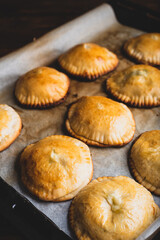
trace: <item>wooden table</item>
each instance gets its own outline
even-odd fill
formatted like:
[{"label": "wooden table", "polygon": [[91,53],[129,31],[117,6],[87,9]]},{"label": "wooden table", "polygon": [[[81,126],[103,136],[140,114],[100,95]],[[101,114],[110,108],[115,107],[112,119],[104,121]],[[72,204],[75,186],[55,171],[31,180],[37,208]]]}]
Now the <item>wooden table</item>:
[{"label": "wooden table", "polygon": [[[1,57],[33,41],[49,31],[63,24],[68,21],[73,19],[103,3],[104,2],[108,2],[114,5],[118,18],[122,18],[122,22],[126,22],[131,25],[135,25],[135,27],[150,31],[160,31],[159,27],[160,25],[160,0],[125,0],[121,1],[111,0],[106,1],[102,0],[83,0],[79,1],[73,0],[43,0],[45,1],[37,0],[29,0],[25,1],[19,0],[0,0],[0,57]],[[0,205],[0,240],[25,240],[24,236],[12,226],[12,224],[1,216],[1,212],[2,210]],[[143,11],[144,8],[148,10]],[[137,8],[138,5],[138,11],[136,10]]]}]

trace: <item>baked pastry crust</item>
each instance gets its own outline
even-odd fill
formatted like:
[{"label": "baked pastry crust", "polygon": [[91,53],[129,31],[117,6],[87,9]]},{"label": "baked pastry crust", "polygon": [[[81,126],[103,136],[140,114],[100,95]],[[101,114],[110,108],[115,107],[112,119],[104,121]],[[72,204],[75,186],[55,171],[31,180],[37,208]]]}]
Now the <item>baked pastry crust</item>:
[{"label": "baked pastry crust", "polygon": [[124,47],[125,52],[130,56],[135,59],[139,62],[147,64],[156,65],[160,65],[160,33],[147,33],[134,38],[129,39],[125,44]]},{"label": "baked pastry crust", "polygon": [[19,135],[22,127],[22,124],[21,119],[17,112],[11,107],[5,104],[0,104],[0,151],[2,151],[10,146],[15,140]]},{"label": "baked pastry crust", "polygon": [[64,201],[72,198],[76,195],[79,190],[89,183],[92,177],[93,173],[93,165],[88,146],[82,142],[76,139],[67,136],[59,135],[54,135],[45,138],[33,144],[27,146],[22,153],[20,159],[21,174],[21,178],[23,183],[30,192],[39,198],[46,201]]},{"label": "baked pastry crust", "polygon": [[73,103],[68,112],[68,117],[66,121],[66,126],[68,131],[75,137],[80,139],[88,144],[102,147],[111,146],[120,146],[125,144],[129,142],[133,137],[135,130],[135,122],[133,116],[131,112],[127,106],[121,103],[116,102],[108,98],[100,96],[87,96],[79,98],[75,103]]},{"label": "baked pastry crust", "polygon": [[62,102],[66,96],[69,88],[70,82],[68,77],[64,74],[60,72],[55,69],[47,67],[38,67],[28,72],[19,78],[16,84],[15,91],[15,95],[18,101],[23,105],[35,108],[39,107],[42,108],[56,105]]},{"label": "baked pastry crust", "polygon": [[127,104],[138,107],[151,107],[160,105],[160,70],[148,65],[134,65],[122,71],[117,73],[109,78],[106,82],[106,86],[108,91],[117,99]]},{"label": "baked pastry crust", "polygon": [[73,200],[70,207],[69,212],[69,220],[71,227],[75,233],[78,239],[83,240],[118,240],[131,240],[135,239],[157,218],[160,213],[160,208],[156,205],[150,192],[132,179],[124,176],[120,176],[116,177],[101,177],[94,180],[79,192]]},{"label": "baked pastry crust", "polygon": [[150,191],[158,195],[160,195],[160,130],[151,130],[153,131],[144,132],[135,142],[132,147],[130,152],[129,163],[131,171],[136,180]]},{"label": "baked pastry crust", "polygon": [[97,77],[102,75],[113,70],[117,65],[118,64],[118,60],[117,56],[106,48],[105,48],[93,43],[84,43],[75,46],[65,53],[61,55],[58,59],[58,61],[60,65],[64,70],[72,75],[90,80],[97,78]]}]

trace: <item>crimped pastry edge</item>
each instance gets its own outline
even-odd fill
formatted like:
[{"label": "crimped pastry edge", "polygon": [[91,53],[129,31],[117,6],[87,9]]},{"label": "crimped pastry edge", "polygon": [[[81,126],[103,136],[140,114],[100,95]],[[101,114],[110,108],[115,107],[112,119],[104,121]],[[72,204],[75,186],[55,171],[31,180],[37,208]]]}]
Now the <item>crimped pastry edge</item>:
[{"label": "crimped pastry edge", "polygon": [[[69,94],[70,90],[70,80],[68,76],[66,74],[67,83],[68,81],[68,86],[67,90],[64,95],[64,96],[59,99],[58,101],[54,101],[53,99],[51,100],[52,99],[47,99],[47,101],[46,100],[46,99],[41,100],[41,103],[38,102],[37,104],[33,102],[32,104],[32,100],[30,96],[29,97],[28,95],[27,100],[23,101],[24,98],[26,98],[26,96],[25,96],[21,94],[18,97],[16,93],[16,88],[15,86],[14,94],[15,98],[19,104],[23,107],[28,108],[39,109],[43,109],[56,106],[64,102]],[[20,78],[16,81],[18,82]],[[47,102],[45,103],[44,103],[45,101]],[[35,98],[34,99],[35,101]]]},{"label": "crimped pastry edge", "polygon": [[108,80],[106,80],[106,89],[114,98],[115,96],[115,99],[120,101],[131,106],[143,108],[144,107],[150,108],[160,106],[160,97],[158,101],[158,97],[154,97],[152,102],[151,100],[152,99],[147,96],[141,96],[141,98],[137,97],[137,96],[133,98],[131,98],[126,95],[120,94],[116,91],[113,91],[109,84],[108,85]]},{"label": "crimped pastry edge", "polygon": [[93,161],[92,163],[92,171],[90,176],[88,180],[89,181],[84,182],[79,186],[81,187],[79,187],[73,191],[65,195],[58,198],[54,198],[46,194],[41,194],[38,190],[34,188],[34,189],[27,186],[26,182],[28,182],[27,179],[27,178],[21,176],[21,179],[24,186],[29,192],[30,193],[34,196],[41,200],[51,202],[60,202],[69,200],[75,197],[77,193],[91,181],[93,174]]},{"label": "crimped pastry edge", "polygon": [[100,147],[112,147],[110,146],[116,147],[116,146],[118,147],[123,146],[130,142],[133,138],[134,137],[135,127],[133,133],[129,139],[128,137],[128,141],[123,142],[119,144],[115,144],[115,145],[110,143],[106,144],[101,143],[97,141],[91,140],[84,137],[76,134],[72,129],[70,126],[69,120],[67,118],[66,123],[66,127],[69,133],[76,138],[81,140],[87,144],[90,145]]},{"label": "crimped pastry edge", "polygon": [[[28,177],[25,175],[22,176],[22,172],[20,171],[21,180],[25,188],[34,196],[40,199],[40,200],[56,202],[60,202],[72,199],[78,192],[90,182],[93,176],[93,161],[91,155],[90,153],[91,163],[91,173],[89,177],[83,181],[81,185],[77,188],[71,192],[63,196],[57,198],[53,198],[51,195],[47,195],[46,191],[45,194],[43,189],[43,194],[33,186],[31,185],[27,185],[28,183]],[[22,161],[21,156],[22,158],[22,153],[24,152],[26,148],[31,146],[35,144],[36,142],[32,144],[30,144],[24,148],[21,154],[19,164],[21,169],[21,163]],[[64,137],[71,138],[71,137],[64,135],[53,135],[54,136],[59,136]],[[52,136],[52,135],[51,136],[45,137],[48,138]],[[83,141],[82,143],[84,144]],[[88,146],[87,147],[89,150]],[[79,139],[78,141],[80,141]]]},{"label": "crimped pastry edge", "polygon": [[[63,60],[62,58],[61,60],[61,56],[57,59],[59,65],[63,71],[64,71],[68,74],[72,76],[77,78],[81,78],[84,79],[84,78],[90,81],[92,81],[101,76],[108,73],[109,72],[113,71],[118,65],[119,61],[116,55],[117,54],[113,54],[115,55],[115,64],[111,63],[107,69],[102,71],[102,70],[97,73],[91,73],[85,72],[85,74],[78,73],[75,71],[71,71],[70,68],[64,66],[66,65]],[[68,64],[67,65],[68,67]]]},{"label": "crimped pastry edge", "polygon": [[52,102],[44,104],[45,103],[39,104],[40,103],[36,104],[34,104],[28,103],[30,104],[24,103],[23,103],[15,96],[16,99],[20,106],[24,107],[24,108],[39,109],[44,109],[57,106],[58,105],[64,102],[68,96],[69,94],[69,88],[65,96],[59,100],[55,102]]},{"label": "crimped pastry edge", "polygon": [[[151,192],[157,195],[160,195],[160,188],[157,188],[150,183],[145,179],[141,177],[141,176],[137,170],[134,163],[133,159],[131,157],[131,150],[133,146],[136,142],[141,136],[143,133],[139,135],[134,141],[129,151],[128,156],[128,162],[129,168],[131,173],[138,183],[139,183],[149,190]],[[150,131],[145,131],[148,132]]]},{"label": "crimped pastry edge", "polygon": [[160,65],[160,61],[159,58],[152,58],[149,56],[145,58],[143,58],[143,54],[141,52],[134,50],[136,49],[130,48],[129,43],[130,45],[131,40],[135,39],[133,38],[130,39],[126,42],[125,43],[123,47],[124,50],[126,54],[127,53],[128,56],[140,63],[152,65],[154,66],[155,65]]},{"label": "crimped pastry edge", "polygon": [[100,142],[89,139],[86,138],[75,133],[73,129],[71,128],[70,123],[68,118],[69,114],[70,110],[71,112],[72,105],[76,103],[79,99],[76,100],[76,101],[72,103],[68,111],[67,118],[65,122],[65,124],[66,128],[71,135],[76,138],[79,139],[89,145],[100,147],[120,147],[125,145],[130,142],[133,138],[134,137],[135,129],[136,127],[134,118],[132,113],[130,110],[132,117],[132,119],[134,123],[133,129],[131,130],[133,130],[131,135],[129,139],[128,137],[128,140],[124,142],[123,140],[120,144],[107,143],[107,144],[100,143]]}]

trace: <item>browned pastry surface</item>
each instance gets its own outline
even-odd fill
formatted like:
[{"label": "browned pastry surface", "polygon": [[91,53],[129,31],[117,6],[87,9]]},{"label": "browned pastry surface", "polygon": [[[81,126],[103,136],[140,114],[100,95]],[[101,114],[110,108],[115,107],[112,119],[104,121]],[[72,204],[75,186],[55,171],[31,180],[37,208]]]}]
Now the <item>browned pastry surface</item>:
[{"label": "browned pastry surface", "polygon": [[137,181],[140,183],[149,190],[154,193],[158,195],[160,195],[160,130],[154,130],[146,132],[145,132],[141,135],[140,136],[133,145],[131,149],[129,161],[130,167],[133,174]]},{"label": "browned pastry surface", "polygon": [[27,188],[31,193],[35,195],[39,198],[46,201],[64,201],[72,198],[76,195],[79,190],[89,183],[92,177],[93,173],[93,165],[88,146],[82,142],[76,139],[67,136],[59,135],[54,135],[45,138],[33,144],[27,146],[22,153],[20,158],[21,176],[22,181]]},{"label": "browned pastry surface", "polygon": [[117,65],[118,64],[118,60],[117,56],[106,48],[100,46],[96,44],[90,43],[84,43],[75,46],[65,53],[60,56],[58,60],[62,68],[69,73],[73,75],[91,80],[96,78],[108,72],[113,70]]},{"label": "browned pastry surface", "polygon": [[148,65],[134,65],[122,71],[117,73],[109,78],[106,83],[107,87],[107,90],[117,99],[125,103],[129,104],[133,106],[144,107],[152,107],[160,105],[160,70]]},{"label": "browned pastry surface", "polygon": [[142,63],[154,65],[160,65],[160,33],[147,33],[134,38],[130,39],[125,43],[124,48],[124,49],[128,55],[132,57],[138,61]]},{"label": "browned pastry surface", "polygon": [[72,104],[68,112],[68,117],[66,121],[66,126],[69,132],[75,137],[89,144],[102,147],[111,146],[120,146],[125,144],[129,142],[133,137],[135,130],[135,122],[133,116],[131,112],[127,106],[121,103],[116,102],[108,98],[100,96],[85,96],[87,97],[82,97]]},{"label": "browned pastry surface", "polygon": [[101,177],[94,180],[79,192],[73,200],[70,207],[69,212],[69,218],[70,224],[78,239],[83,240],[134,240],[158,217],[160,213],[160,209],[155,203],[151,194],[148,190],[141,185],[136,182],[132,179],[124,176],[120,176],[116,177]]},{"label": "browned pastry surface", "polygon": [[19,102],[23,105],[29,106],[32,107],[45,107],[55,105],[61,102],[65,97],[68,91],[69,86],[70,82],[68,77],[64,74],[60,72],[55,69],[47,67],[39,67],[28,72],[19,78],[16,84],[15,93],[15,95]]},{"label": "browned pastry surface", "polygon": [[11,145],[19,135],[22,127],[22,124],[21,119],[17,112],[11,107],[5,104],[0,104],[0,151],[2,151]]}]

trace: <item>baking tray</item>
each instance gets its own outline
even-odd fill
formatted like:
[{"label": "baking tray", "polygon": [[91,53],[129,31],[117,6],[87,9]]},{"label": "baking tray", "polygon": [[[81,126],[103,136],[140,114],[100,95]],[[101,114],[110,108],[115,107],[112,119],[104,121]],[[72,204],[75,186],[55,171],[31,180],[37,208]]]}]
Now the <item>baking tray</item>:
[{"label": "baking tray", "polygon": [[[0,102],[9,104],[18,112],[22,119],[23,124],[23,128],[21,133],[17,140],[6,150],[0,154],[0,168],[1,184],[10,190],[8,192],[16,192],[15,202],[21,198],[27,207],[24,207],[25,217],[29,214],[30,221],[35,216],[39,216],[36,221],[40,233],[44,230],[39,226],[45,226],[42,221],[47,222],[47,226],[52,226],[53,221],[53,235],[50,227],[50,233],[47,239],[55,237],[56,230],[56,237],[58,232],[56,226],[61,230],[59,237],[63,235],[63,239],[70,237],[74,239],[68,225],[68,209],[71,201],[68,201],[60,203],[44,202],[37,199],[28,192],[21,183],[19,178],[18,163],[19,155],[26,145],[32,143],[52,134],[68,134],[65,129],[64,124],[69,105],[80,97],[86,95],[96,95],[107,96],[105,89],[105,81],[112,73],[106,75],[99,78],[93,82],[85,82],[71,79],[71,83],[70,92],[65,102],[57,107],[44,110],[39,110],[25,109],[20,107],[15,100],[14,95],[14,91],[15,81],[23,74],[33,68],[40,66],[47,65],[53,67],[57,67],[56,59],[62,53],[76,44],[83,42],[94,42],[106,47],[117,54],[119,61],[119,65],[115,71],[119,71],[135,64],[125,57],[122,51],[122,46],[127,39],[139,35],[142,31],[119,24],[111,6],[107,4],[104,4],[99,7],[68,23],[50,32],[34,42],[5,57],[0,59]],[[121,148],[100,148],[90,147],[94,168],[93,179],[102,176],[110,176],[125,175],[131,177],[127,162],[127,156],[131,143]],[[160,129],[160,123],[159,118],[160,112],[160,108],[145,109],[130,108],[134,116],[136,123],[136,132],[133,140],[144,131],[156,129]],[[1,200],[5,209],[7,201],[11,209],[7,210],[9,215],[17,209],[20,204],[16,204],[11,197]],[[159,220],[151,226],[151,228],[142,239],[145,239],[158,229],[159,225]],[[28,223],[26,233],[31,228],[37,228],[33,225]],[[160,197],[153,196],[157,204],[160,205]],[[22,216],[23,210],[23,203],[18,211]],[[42,235],[40,234],[41,239],[44,239]],[[21,220],[18,225],[22,225]]]}]

